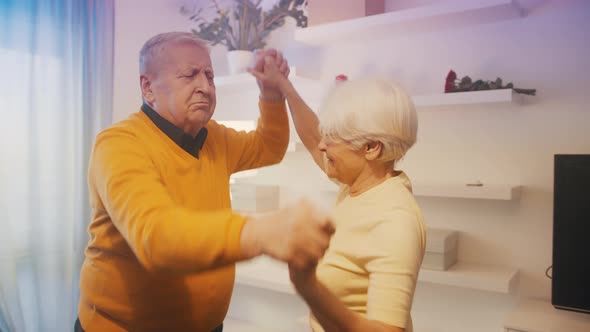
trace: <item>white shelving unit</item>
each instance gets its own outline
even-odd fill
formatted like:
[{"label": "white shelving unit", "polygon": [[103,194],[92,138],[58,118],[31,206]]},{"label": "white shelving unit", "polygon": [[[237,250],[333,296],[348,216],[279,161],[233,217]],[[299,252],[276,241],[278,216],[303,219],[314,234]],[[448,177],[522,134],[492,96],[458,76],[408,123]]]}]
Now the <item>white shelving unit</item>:
[{"label": "white shelving unit", "polygon": [[[418,95],[411,96],[418,111],[428,109],[469,106],[488,107],[507,107],[521,105],[524,99],[523,95],[516,93],[511,89],[494,90]],[[233,103],[230,107],[242,107],[250,105],[249,109],[255,107],[258,96],[258,88],[255,78],[248,73],[237,74],[237,75],[215,77],[217,95],[222,97],[218,99],[218,107],[223,108],[229,99],[239,98],[239,103]],[[311,108],[317,112],[320,104],[333,83],[298,76],[295,68],[293,68],[289,78]],[[257,109],[250,112],[252,115],[244,118],[230,119],[223,115],[221,120],[254,120],[258,114]],[[288,151],[299,151],[294,143]],[[223,109],[218,112],[225,113]]]},{"label": "white shelving unit", "polygon": [[294,287],[290,281],[287,266],[283,263],[275,261],[268,257],[262,256],[249,261],[236,264],[236,283],[243,285],[270,290],[287,294],[296,294]]},{"label": "white shelving unit", "polygon": [[256,324],[249,322],[241,320],[226,318],[223,323],[224,330],[235,332],[273,332],[276,330],[269,328],[260,326]]},{"label": "white shelving unit", "polygon": [[[215,80],[217,99],[217,105],[215,113],[213,117],[216,121],[253,121],[259,118],[259,113],[258,105],[259,97],[259,89],[255,79],[250,73],[243,73],[234,75],[216,77]],[[297,73],[296,68],[291,68],[291,72],[289,78],[297,90],[303,97],[313,110],[317,110],[319,103],[324,97],[328,90],[331,86],[329,82],[301,77]]]},{"label": "white shelving unit", "polygon": [[369,39],[377,39],[391,36],[395,34],[406,34],[410,32],[433,31],[446,28],[522,17],[525,13],[515,0],[462,0],[418,7],[348,20],[299,29],[295,30],[295,40],[312,45],[322,45],[342,41],[365,41]]},{"label": "white shelving unit", "polygon": [[[505,200],[507,201],[519,199],[522,188],[520,185],[502,184],[485,184],[482,186],[469,186],[463,183],[412,182],[413,195],[420,197],[462,198],[473,199]],[[337,185],[327,180],[317,183],[314,189],[322,192],[337,193],[339,189]],[[294,147],[292,151],[304,151],[305,148],[297,143],[294,143]]]},{"label": "white shelving unit", "polygon": [[[215,77],[216,94],[221,95],[228,95],[250,93],[258,94],[258,88],[255,77],[254,77],[249,73],[242,73],[234,75],[222,76]],[[330,86],[328,82],[299,76],[295,67],[291,67],[289,78],[293,84],[305,97],[313,102],[323,96],[322,94],[325,93]]]},{"label": "white shelving unit", "polygon": [[307,151],[303,143],[297,140],[292,140],[289,144],[287,150],[287,152],[303,152]]},{"label": "white shelving unit", "polygon": [[500,184],[484,184],[481,186],[472,186],[461,183],[443,183],[413,182],[413,192],[415,196],[435,197],[458,198],[480,199],[501,200],[512,200],[520,198],[521,187],[520,185]]},{"label": "white shelving unit", "polygon": [[590,315],[557,309],[553,307],[549,301],[537,300],[524,300],[518,304],[509,314],[504,325],[506,332],[560,332],[564,331],[571,332],[586,332],[590,331]]},{"label": "white shelving unit", "polygon": [[437,107],[469,105],[491,106],[495,107],[502,106],[520,105],[523,101],[523,95],[515,92],[511,89],[499,89],[497,90],[491,90],[464,92],[446,93],[423,95],[417,95],[412,97],[413,100],[417,109]]},{"label": "white shelving unit", "polygon": [[[446,271],[440,271],[421,269],[419,276],[419,281],[433,283],[442,285],[460,287],[499,293],[511,293],[515,288],[516,283],[518,279],[518,270],[504,267],[473,264],[459,262],[450,269]],[[295,291],[289,279],[288,271],[286,265],[266,257],[260,257],[250,261],[237,264],[236,271],[236,283],[283,293],[288,294],[295,294]]]},{"label": "white shelving unit", "polygon": [[518,270],[505,267],[458,262],[448,270],[441,271],[421,269],[419,276],[419,281],[451,286],[466,288],[492,292],[510,294],[515,290],[518,277]]}]

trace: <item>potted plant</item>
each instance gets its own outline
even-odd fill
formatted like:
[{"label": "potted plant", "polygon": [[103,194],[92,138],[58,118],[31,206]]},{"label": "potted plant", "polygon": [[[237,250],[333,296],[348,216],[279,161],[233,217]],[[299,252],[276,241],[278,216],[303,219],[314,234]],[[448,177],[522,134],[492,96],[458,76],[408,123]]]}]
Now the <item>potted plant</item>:
[{"label": "potted plant", "polygon": [[268,10],[262,10],[262,0],[232,0],[225,6],[218,0],[211,0],[212,11],[202,6],[194,6],[190,8],[184,4],[179,11],[198,26],[191,31],[202,39],[209,41],[213,45],[224,45],[228,51],[228,57],[231,74],[245,71],[252,61],[254,50],[264,48],[266,44],[266,39],[272,31],[284,25],[286,17],[291,17],[295,20],[298,27],[307,27],[307,19],[304,10],[307,5],[307,0],[279,0]]}]

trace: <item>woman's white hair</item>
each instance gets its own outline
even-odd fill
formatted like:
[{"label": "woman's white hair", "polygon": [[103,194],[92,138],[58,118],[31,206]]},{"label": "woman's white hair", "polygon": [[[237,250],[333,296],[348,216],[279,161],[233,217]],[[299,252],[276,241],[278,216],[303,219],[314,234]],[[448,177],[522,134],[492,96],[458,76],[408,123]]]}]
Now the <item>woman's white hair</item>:
[{"label": "woman's white hair", "polygon": [[416,141],[417,133],[417,115],[414,104],[410,96],[396,84],[382,79],[362,79],[338,83],[321,105],[319,115],[321,133],[325,137],[347,141],[356,149],[360,149],[369,142],[381,142],[383,146],[379,160],[386,162],[395,162],[400,160]]},{"label": "woman's white hair", "polygon": [[191,44],[203,49],[208,53],[210,52],[207,42],[188,32],[166,32],[154,36],[147,40],[140,51],[139,58],[139,66],[140,74],[146,74],[152,71],[154,67],[154,63],[157,63],[159,58],[164,50],[172,44],[179,44],[186,43]]}]

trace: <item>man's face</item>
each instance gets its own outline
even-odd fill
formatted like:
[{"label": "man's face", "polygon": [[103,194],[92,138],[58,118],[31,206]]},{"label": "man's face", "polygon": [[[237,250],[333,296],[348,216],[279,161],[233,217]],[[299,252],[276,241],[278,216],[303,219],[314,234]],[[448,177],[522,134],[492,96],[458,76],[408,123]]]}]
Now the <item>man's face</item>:
[{"label": "man's face", "polygon": [[210,56],[206,50],[189,43],[182,43],[178,44],[172,44],[165,49],[151,69],[149,74],[145,75],[150,82],[151,94],[144,94],[144,98],[151,104],[158,113],[181,129],[186,133],[194,136],[209,120],[215,111],[216,99],[214,77]]}]

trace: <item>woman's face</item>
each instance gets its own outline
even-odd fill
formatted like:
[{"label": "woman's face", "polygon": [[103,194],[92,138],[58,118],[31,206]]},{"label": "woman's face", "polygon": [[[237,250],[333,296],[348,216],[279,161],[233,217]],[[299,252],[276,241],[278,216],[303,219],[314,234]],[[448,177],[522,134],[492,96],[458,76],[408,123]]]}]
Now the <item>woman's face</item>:
[{"label": "woman's face", "polygon": [[350,143],[343,140],[323,137],[318,146],[318,147],[324,154],[326,158],[325,161],[324,169],[329,178],[333,178],[344,184],[351,185],[356,179],[367,164],[367,160],[363,151],[354,148]]}]

